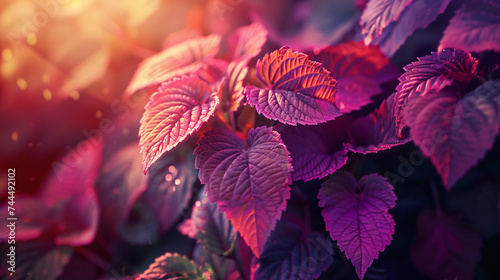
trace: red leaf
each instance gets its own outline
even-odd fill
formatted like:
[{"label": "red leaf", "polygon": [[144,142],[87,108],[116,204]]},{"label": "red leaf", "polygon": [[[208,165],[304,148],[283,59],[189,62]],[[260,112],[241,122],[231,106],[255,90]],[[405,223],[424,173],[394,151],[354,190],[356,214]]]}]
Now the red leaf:
[{"label": "red leaf", "polygon": [[263,85],[261,89],[251,86],[247,87],[245,91],[250,105],[256,107],[257,111],[267,117],[289,125],[304,124],[316,124],[332,120],[341,115],[340,111],[335,104],[336,80],[330,77],[330,73],[319,63],[309,60],[307,55],[293,51],[287,47],[282,48],[270,54],[266,54],[263,59],[257,62],[257,76]]},{"label": "red leaf", "polygon": [[459,279],[461,280],[474,279],[475,268],[476,264],[481,258],[482,239],[478,230],[465,224],[455,215],[436,213],[429,210],[425,210],[419,215],[418,222],[418,231],[416,239],[411,248],[410,253],[413,263],[425,274],[431,279],[441,280],[442,279]]},{"label": "red leaf", "polygon": [[311,55],[310,59],[316,61],[321,62],[323,67],[329,71],[332,77],[338,81],[338,91],[336,95],[336,103],[342,113],[347,113],[359,109],[363,106],[372,102],[371,97],[382,92],[380,84],[390,81],[399,77],[400,72],[380,50],[378,46],[367,46],[362,42],[346,42],[333,47],[328,47],[322,50],[316,55]]},{"label": "red leaf", "polygon": [[394,231],[395,223],[388,210],[395,206],[396,200],[392,187],[383,177],[373,174],[365,176],[357,182],[351,174],[342,171],[338,171],[323,183],[318,195],[319,205],[324,208],[322,214],[326,224],[326,229],[330,232],[332,239],[337,241],[340,248],[352,262],[360,279],[362,279],[366,271],[371,265],[374,259],[378,258],[379,252],[384,250],[391,242]]},{"label": "red leaf", "polygon": [[189,135],[198,130],[213,114],[219,102],[215,92],[211,92],[207,84],[196,76],[184,76],[180,78],[175,78],[171,81],[163,84],[151,97],[145,108],[146,110],[141,120],[141,126],[139,131],[141,151],[143,155],[143,172],[145,173],[153,163],[157,161],[160,156],[173,148],[182,141]]},{"label": "red leaf", "polygon": [[195,164],[196,168],[200,169],[199,178],[205,186],[209,202],[217,202],[220,210],[224,212],[233,225],[235,230],[239,232],[255,254],[259,256],[267,239],[286,206],[286,200],[290,198],[290,190],[288,186],[291,182],[290,174],[291,168],[289,154],[278,133],[266,127],[258,127],[250,131],[245,142],[228,130],[212,130],[205,133],[204,137],[198,141],[198,146],[195,150],[196,159]]},{"label": "red leaf", "polygon": [[216,34],[205,37],[192,39],[182,42],[164,50],[146,59],[141,63],[125,91],[125,96],[130,96],[138,90],[146,88],[153,88],[164,82],[168,81],[177,76],[188,74],[195,74],[202,73],[207,66],[219,50],[221,36]]}]

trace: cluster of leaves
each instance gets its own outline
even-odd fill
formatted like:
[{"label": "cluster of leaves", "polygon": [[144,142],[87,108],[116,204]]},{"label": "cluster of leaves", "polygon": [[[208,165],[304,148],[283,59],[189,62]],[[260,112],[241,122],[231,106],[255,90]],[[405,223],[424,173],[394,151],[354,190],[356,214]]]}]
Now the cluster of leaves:
[{"label": "cluster of leaves", "polygon": [[[266,30],[257,23],[238,29],[225,42],[215,35],[187,40],[156,55],[143,62],[129,86],[129,93],[141,89],[158,87],[151,97],[141,120],[140,141],[144,173],[161,156],[175,147],[213,117],[216,121],[205,127],[194,151],[200,182],[205,185],[206,200],[193,211],[193,217],[182,228],[184,233],[195,238],[211,253],[227,257],[234,249],[234,244],[212,244],[217,227],[222,240],[235,239],[234,232],[243,239],[257,260],[239,270],[240,278],[251,267],[249,276],[265,274],[268,278],[284,279],[292,275],[298,279],[314,279],[332,262],[322,261],[313,266],[300,261],[318,247],[305,225],[299,238],[287,245],[273,241],[273,234],[284,231],[294,232],[286,222],[278,223],[290,197],[290,186],[294,181],[320,179],[332,174],[319,191],[318,197],[327,232],[354,265],[361,280],[373,261],[391,242],[395,224],[388,210],[397,204],[393,189],[384,177],[371,173],[358,181],[349,173],[338,170],[348,161],[348,151],[365,154],[378,152],[413,140],[436,167],[444,185],[449,189],[490,150],[500,127],[500,96],[496,88],[498,83],[477,72],[477,62],[468,51],[447,47],[451,45],[474,51],[496,48],[493,31],[480,33],[485,43],[478,47],[463,36],[452,44],[448,38],[456,32],[464,13],[472,13],[465,6],[458,10],[443,38],[439,52],[423,57],[405,67],[394,93],[390,95],[369,115],[356,118],[349,114],[372,102],[372,96],[382,93],[381,84],[396,79],[400,74],[383,53],[391,55],[405,42],[398,34],[409,34],[432,23],[451,1],[404,1],[396,5],[391,1],[369,1],[361,20],[363,42],[349,42],[308,53],[296,52],[286,46],[266,54],[252,67],[249,61],[258,54],[266,40]],[[252,109],[269,120],[267,126],[255,126],[253,121],[235,121],[235,116],[243,117]],[[198,212],[212,212],[217,211],[215,229],[211,229]],[[280,246],[290,246],[286,257],[265,254],[267,250],[284,251]],[[471,91],[473,81],[484,81]],[[481,242],[475,242],[472,247],[478,251]],[[415,263],[426,272],[426,265]],[[481,5],[497,6],[487,1]],[[425,247],[414,249],[421,254]]]},{"label": "cluster of leaves", "polygon": [[[21,196],[16,200],[19,219],[15,238],[24,243],[20,248],[23,258],[13,279],[55,279],[62,275],[74,280],[65,268],[76,253],[91,259],[105,270],[110,268],[91,252],[103,240],[119,239],[135,245],[153,244],[183,219],[176,229],[197,242],[189,257],[167,251],[135,279],[316,279],[333,266],[336,249],[351,262],[359,279],[367,278],[373,263],[391,243],[396,229],[395,217],[389,213],[397,201],[393,184],[404,180],[401,174],[367,172],[358,177],[364,158],[413,141],[425,157],[429,158],[448,192],[492,149],[500,127],[500,93],[496,67],[481,67],[476,54],[487,50],[500,51],[500,6],[492,0],[461,3],[446,28],[437,52],[418,58],[401,71],[389,60],[416,29],[427,27],[456,0],[360,1],[361,15],[355,13],[336,25],[337,31],[331,36],[308,37],[308,27],[318,24],[311,19],[293,37],[281,36],[258,7],[261,1],[255,1],[257,22],[239,28],[226,35],[212,34],[205,36],[191,30],[182,31],[166,39],[163,50],[143,60],[126,89],[124,96],[131,99],[139,93],[147,93],[149,97],[138,130],[139,139],[133,139],[115,150],[108,143],[116,140],[91,138],[59,160],[38,196]],[[457,213],[443,212],[435,195],[435,211],[421,211],[417,222],[418,232],[410,251],[412,262],[423,274],[433,279],[473,279],[483,242],[479,230],[463,222]],[[321,209],[321,228],[311,225],[312,209]],[[312,182],[312,198],[305,195],[298,185]],[[0,240],[7,240],[9,234],[4,226],[0,231]],[[188,217],[182,216],[192,204]],[[499,197],[493,186],[494,200]],[[270,41],[281,43],[276,48]],[[7,212],[5,203],[0,211]],[[351,40],[357,36],[363,41]]]}]

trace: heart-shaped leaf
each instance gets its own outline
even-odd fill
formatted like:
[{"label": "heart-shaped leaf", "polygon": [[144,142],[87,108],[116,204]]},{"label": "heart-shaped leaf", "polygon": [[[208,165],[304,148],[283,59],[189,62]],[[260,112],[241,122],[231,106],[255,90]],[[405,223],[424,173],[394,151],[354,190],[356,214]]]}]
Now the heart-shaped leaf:
[{"label": "heart-shaped leaf", "polygon": [[395,206],[396,198],[392,187],[385,178],[375,174],[366,175],[357,182],[351,174],[343,171],[338,171],[323,183],[318,196],[320,206],[324,208],[322,212],[326,225],[326,229],[330,232],[332,239],[338,242],[340,248],[352,262],[360,279],[364,277],[365,272],[371,265],[374,259],[378,258],[379,252],[384,250],[391,242],[394,233],[395,223],[388,210]]},{"label": "heart-shaped leaf", "polygon": [[301,124],[316,124],[332,120],[341,115],[341,113],[335,104],[336,82],[327,70],[323,68],[320,63],[309,60],[307,55],[293,51],[287,47],[282,48],[270,54],[266,54],[263,59],[258,61],[256,66],[257,70],[256,74],[262,84],[261,89],[249,85],[245,90],[249,104],[255,107],[258,112],[268,118],[292,125]]},{"label": "heart-shaped leaf", "polygon": [[256,255],[259,256],[267,239],[286,206],[286,201],[290,196],[290,190],[288,186],[291,182],[290,174],[291,168],[289,154],[278,133],[269,128],[263,127],[251,129],[245,141],[241,140],[235,133],[225,130],[212,130],[205,133],[204,137],[198,141],[198,146],[195,150],[196,159],[195,164],[196,168],[200,169],[199,177],[205,188],[210,202],[217,202],[220,210],[225,213],[227,217]]},{"label": "heart-shaped leaf", "polygon": [[497,43],[500,41],[500,5],[498,1],[490,0],[466,1],[461,8],[456,11],[444,33],[440,43],[439,49],[448,48],[458,48],[472,52],[480,52],[488,50],[500,51],[500,44]]},{"label": "heart-shaped leaf", "polygon": [[203,72],[206,67],[219,50],[221,36],[216,34],[205,37],[197,38],[184,41],[160,52],[144,60],[139,66],[125,91],[125,95],[130,96],[138,90],[146,88],[155,88],[162,83],[170,80],[175,77],[190,74],[195,74],[198,72]]},{"label": "heart-shaped leaf", "polygon": [[379,45],[384,53],[390,57],[394,54],[410,35],[419,28],[425,28],[436,19],[439,14],[443,13],[451,0],[405,0],[401,1],[381,0],[370,0],[362,14],[360,23],[362,28],[361,33],[362,34],[366,45]]},{"label": "heart-shaped leaf", "polygon": [[395,100],[395,106],[396,128],[399,136],[401,136],[401,132],[406,124],[402,120],[404,107],[408,101],[415,97],[418,87],[423,86],[425,82],[434,77],[444,75],[448,79],[437,80],[433,81],[435,89],[440,84],[436,82],[442,81],[441,88],[448,85],[447,80],[452,80],[461,85],[466,84],[476,77],[476,73],[477,61],[468,53],[460,50],[452,49],[446,49],[441,52],[417,58],[419,60],[404,67],[405,73],[399,78],[400,82],[396,89]]},{"label": "heart-shaped leaf", "polygon": [[211,92],[206,82],[195,76],[184,76],[180,78],[175,78],[171,81],[163,84],[151,97],[145,108],[146,110],[141,120],[141,126],[139,131],[141,151],[143,155],[143,172],[145,173],[153,163],[157,161],[160,156],[173,148],[182,141],[189,135],[198,130],[213,114],[219,102],[216,92]]},{"label": "heart-shaped leaf", "polygon": [[404,112],[404,120],[410,128],[411,137],[420,148],[425,156],[430,158],[441,177],[444,185],[449,189],[473,166],[480,160],[493,145],[495,138],[499,131],[500,121],[500,95],[498,91],[500,80],[486,82],[474,90],[461,97],[459,90],[451,86],[436,90],[431,85],[416,93],[420,96],[408,104]]}]

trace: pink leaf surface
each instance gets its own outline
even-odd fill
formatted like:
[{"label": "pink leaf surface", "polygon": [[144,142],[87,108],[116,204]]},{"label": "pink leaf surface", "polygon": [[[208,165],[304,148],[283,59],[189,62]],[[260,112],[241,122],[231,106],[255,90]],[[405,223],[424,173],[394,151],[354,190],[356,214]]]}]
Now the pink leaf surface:
[{"label": "pink leaf surface", "polygon": [[261,23],[254,22],[252,24],[238,28],[228,39],[228,45],[229,51],[232,55],[232,60],[235,61],[248,60],[256,56],[260,53],[262,47],[267,39],[267,31]]},{"label": "pink leaf surface", "polygon": [[452,214],[435,213],[429,210],[425,210],[419,215],[418,222],[418,231],[416,239],[412,245],[410,253],[413,263],[425,274],[431,279],[435,280],[448,279],[454,279],[473,280],[474,276],[476,264],[481,258],[481,248],[483,245],[480,233],[477,229],[463,223],[456,213]]},{"label": "pink leaf surface", "polygon": [[[446,49],[441,52],[421,57],[416,61],[404,67],[405,73],[399,78],[400,82],[396,89],[395,102],[395,106],[396,128],[399,135],[406,124],[402,120],[404,107],[408,101],[417,96],[416,91],[419,86],[425,86],[425,82],[434,77],[443,75],[461,85],[466,84],[476,77],[476,73],[477,61],[468,53],[460,50],[452,49]],[[443,78],[443,86],[448,85]],[[433,81],[433,83],[437,82],[438,80]]]},{"label": "pink leaf surface", "polygon": [[209,202],[216,202],[220,210],[224,213],[251,248],[255,255],[259,256],[267,239],[286,206],[286,200],[290,198],[290,190],[288,186],[291,182],[290,174],[291,168],[289,154],[278,133],[269,128],[263,127],[251,129],[245,142],[228,130],[212,130],[205,133],[204,137],[200,139],[194,153],[196,157],[195,166],[200,169],[199,177],[205,187]]},{"label": "pink leaf surface", "polygon": [[219,86],[218,90],[218,94],[221,100],[221,107],[223,111],[228,111],[232,112],[237,111],[244,97],[244,89],[242,85],[244,79],[248,72],[246,65],[248,61],[246,60],[242,60],[238,62],[232,62],[228,65],[226,76],[222,80]]},{"label": "pink leaf surface", "polygon": [[461,8],[457,10],[445,31],[440,43],[439,49],[448,48],[458,48],[472,52],[480,52],[488,50],[500,51],[500,18],[500,2],[491,0],[481,0],[465,2]]},{"label": "pink leaf surface", "polygon": [[367,46],[362,42],[349,42],[342,43],[334,47],[327,47],[323,49],[316,55],[314,54],[310,55],[310,59],[316,61],[321,62],[323,67],[328,70],[333,78],[337,80],[338,84],[338,91],[336,95],[336,103],[342,113],[347,113],[359,109],[363,106],[372,102],[371,97],[382,92],[381,83],[387,82],[396,79],[400,74],[399,70],[390,61],[380,50],[378,46]]},{"label": "pink leaf surface", "polygon": [[402,1],[380,0],[370,0],[362,14],[360,23],[362,28],[361,32],[366,45],[378,45],[385,54],[391,57],[412,33],[419,28],[425,28],[436,19],[439,14],[443,13],[451,0],[406,0]]},{"label": "pink leaf surface", "polygon": [[221,38],[220,35],[210,35],[210,36],[191,39],[182,42],[168,48],[144,60],[139,66],[130,83],[125,91],[125,96],[130,96],[138,90],[148,88],[155,88],[161,84],[175,77],[188,74],[203,73],[218,52]]},{"label": "pink leaf surface", "polygon": [[401,138],[397,135],[394,114],[394,109],[395,105],[394,98],[394,93],[382,102],[379,108],[367,116],[361,117],[353,122],[350,128],[350,141],[344,146],[351,151],[365,154],[368,153],[375,153],[379,151],[389,149],[395,146],[405,144],[411,140],[409,136]]},{"label": "pink leaf surface", "polygon": [[268,118],[292,125],[301,124],[316,124],[332,120],[341,115],[341,113],[335,104],[336,81],[330,76],[330,72],[323,68],[320,63],[309,60],[307,55],[293,51],[287,47],[282,48],[270,54],[266,54],[263,59],[257,62],[257,76],[263,85],[260,89],[249,85],[245,90],[249,104],[255,107],[258,112]]},{"label": "pink leaf surface", "polygon": [[362,279],[366,271],[371,265],[374,259],[378,258],[379,252],[384,250],[391,242],[394,231],[395,223],[388,210],[395,206],[396,198],[392,187],[385,178],[375,174],[366,175],[357,182],[351,174],[342,171],[338,171],[323,183],[318,196],[320,206],[324,208],[322,212],[326,225],[326,229],[330,232],[332,239],[338,242],[340,248],[352,262],[360,279]]},{"label": "pink leaf surface", "polygon": [[430,158],[441,177],[444,184],[449,191],[464,174],[482,158],[493,145],[495,138],[499,131],[500,113],[500,94],[498,94],[499,80],[486,82],[462,97],[457,89],[452,87],[437,90],[431,86],[423,89],[422,92],[417,92],[420,96],[409,104],[405,114],[404,119],[410,128],[411,137],[420,148],[425,156]]},{"label": "pink leaf surface", "polygon": [[141,120],[141,126],[139,131],[141,151],[143,155],[143,172],[145,173],[153,163],[157,161],[160,156],[173,148],[182,141],[189,135],[198,130],[213,114],[219,102],[216,92],[211,92],[207,84],[196,76],[184,76],[163,84],[151,97],[145,108],[146,110]]}]

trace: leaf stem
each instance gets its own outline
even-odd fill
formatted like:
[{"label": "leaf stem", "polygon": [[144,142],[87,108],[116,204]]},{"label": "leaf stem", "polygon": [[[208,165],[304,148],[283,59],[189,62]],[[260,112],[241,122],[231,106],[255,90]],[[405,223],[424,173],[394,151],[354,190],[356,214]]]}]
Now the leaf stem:
[{"label": "leaf stem", "polygon": [[[236,253],[240,250],[234,250],[228,257],[234,261],[238,270],[240,275],[240,279],[247,280],[248,280],[246,273],[245,268],[244,268],[238,253]],[[241,238],[240,234],[238,232],[236,237],[235,242]]]},{"label": "leaf stem", "polygon": [[431,189],[433,197],[435,208],[435,210],[438,216],[441,216],[442,214],[442,210],[440,204],[438,192],[436,183],[433,181],[431,181]]}]

